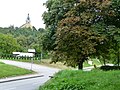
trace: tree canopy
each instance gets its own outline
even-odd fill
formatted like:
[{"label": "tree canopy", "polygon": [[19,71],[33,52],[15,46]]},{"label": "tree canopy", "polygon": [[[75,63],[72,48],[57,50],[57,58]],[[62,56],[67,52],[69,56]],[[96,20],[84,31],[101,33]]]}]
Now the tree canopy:
[{"label": "tree canopy", "polygon": [[[52,51],[53,55],[53,62],[57,62],[59,61],[63,62],[68,65],[73,66],[78,66],[80,70],[81,69],[83,68],[83,62],[88,59],[87,58],[92,56],[101,57],[101,56],[107,59],[108,59],[107,55],[106,54],[110,53],[112,49],[117,51],[119,57],[119,45],[118,43],[120,35],[119,32],[119,6],[119,2],[116,0],[79,0],[61,0],[48,0],[45,5],[47,6],[48,10],[48,12],[43,13],[43,18],[44,20],[49,33],[46,36],[50,38],[55,38],[50,40],[50,43],[46,42],[48,43],[49,47],[46,47],[46,49]],[[117,45],[118,49],[114,49],[115,45]],[[60,12],[62,12],[61,17],[59,15]],[[48,48],[52,46],[51,50]],[[60,17],[59,19],[55,17]],[[51,32],[55,31],[54,32],[54,33]],[[50,28],[53,27],[55,28]],[[117,42],[116,44],[114,43]]]},{"label": "tree canopy", "polygon": [[5,35],[0,33],[0,53],[9,54],[13,52],[14,51],[20,50],[20,46],[17,42],[17,40],[10,35]]}]

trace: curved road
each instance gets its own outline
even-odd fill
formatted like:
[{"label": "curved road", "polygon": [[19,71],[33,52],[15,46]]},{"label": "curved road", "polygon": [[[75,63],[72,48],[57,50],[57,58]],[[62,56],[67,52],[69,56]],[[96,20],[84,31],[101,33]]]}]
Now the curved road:
[{"label": "curved road", "polygon": [[[38,73],[38,75],[45,75],[42,77],[32,78],[28,79],[20,80],[10,82],[0,83],[0,90],[38,90],[39,86],[44,84],[44,83],[51,78],[48,76],[51,76],[55,74],[55,73],[59,71],[59,69],[52,68],[43,66],[42,65],[32,64],[32,70]],[[20,62],[7,60],[0,60],[0,61],[5,63],[8,64],[20,67],[27,69],[31,69],[31,63]]]}]

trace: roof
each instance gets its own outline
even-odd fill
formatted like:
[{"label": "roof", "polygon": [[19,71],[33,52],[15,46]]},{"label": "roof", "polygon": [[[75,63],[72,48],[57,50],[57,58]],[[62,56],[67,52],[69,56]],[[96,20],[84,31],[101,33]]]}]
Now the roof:
[{"label": "roof", "polygon": [[33,29],[33,27],[30,23],[26,23],[21,26],[19,27],[22,28],[28,28]]},{"label": "roof", "polygon": [[20,54],[20,52],[11,52],[15,55],[16,54]]},{"label": "roof", "polygon": [[35,49],[28,49],[28,53],[29,52],[35,53]]}]

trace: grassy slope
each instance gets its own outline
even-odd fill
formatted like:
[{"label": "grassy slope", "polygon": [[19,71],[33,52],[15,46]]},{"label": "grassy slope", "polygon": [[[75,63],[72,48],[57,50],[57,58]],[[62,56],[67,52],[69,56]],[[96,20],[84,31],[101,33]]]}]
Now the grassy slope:
[{"label": "grassy slope", "polygon": [[55,77],[50,80],[44,85],[42,87],[41,86],[39,90],[120,90],[120,71],[106,71],[108,72],[102,71],[93,71],[89,72],[77,71],[67,70],[63,70],[65,71],[62,71],[56,74]]},{"label": "grassy slope", "polygon": [[5,64],[0,62],[0,78],[10,77],[15,76],[28,74],[34,73],[32,71],[21,68],[20,68],[13,66]]}]

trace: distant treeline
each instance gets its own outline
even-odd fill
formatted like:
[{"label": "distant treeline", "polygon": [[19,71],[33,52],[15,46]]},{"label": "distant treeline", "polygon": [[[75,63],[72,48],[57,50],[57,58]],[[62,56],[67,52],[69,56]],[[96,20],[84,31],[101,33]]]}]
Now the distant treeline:
[{"label": "distant treeline", "polygon": [[43,35],[45,32],[46,31],[42,28],[40,28],[37,30],[34,26],[33,29],[27,28],[20,28],[12,26],[9,27],[5,27],[5,28],[0,27],[0,54],[11,54],[13,52],[18,52],[16,51],[23,52],[27,52],[27,50],[31,48],[36,50],[36,54],[39,53],[44,52],[40,49],[42,49],[42,45],[41,43],[42,39],[41,41]]}]

